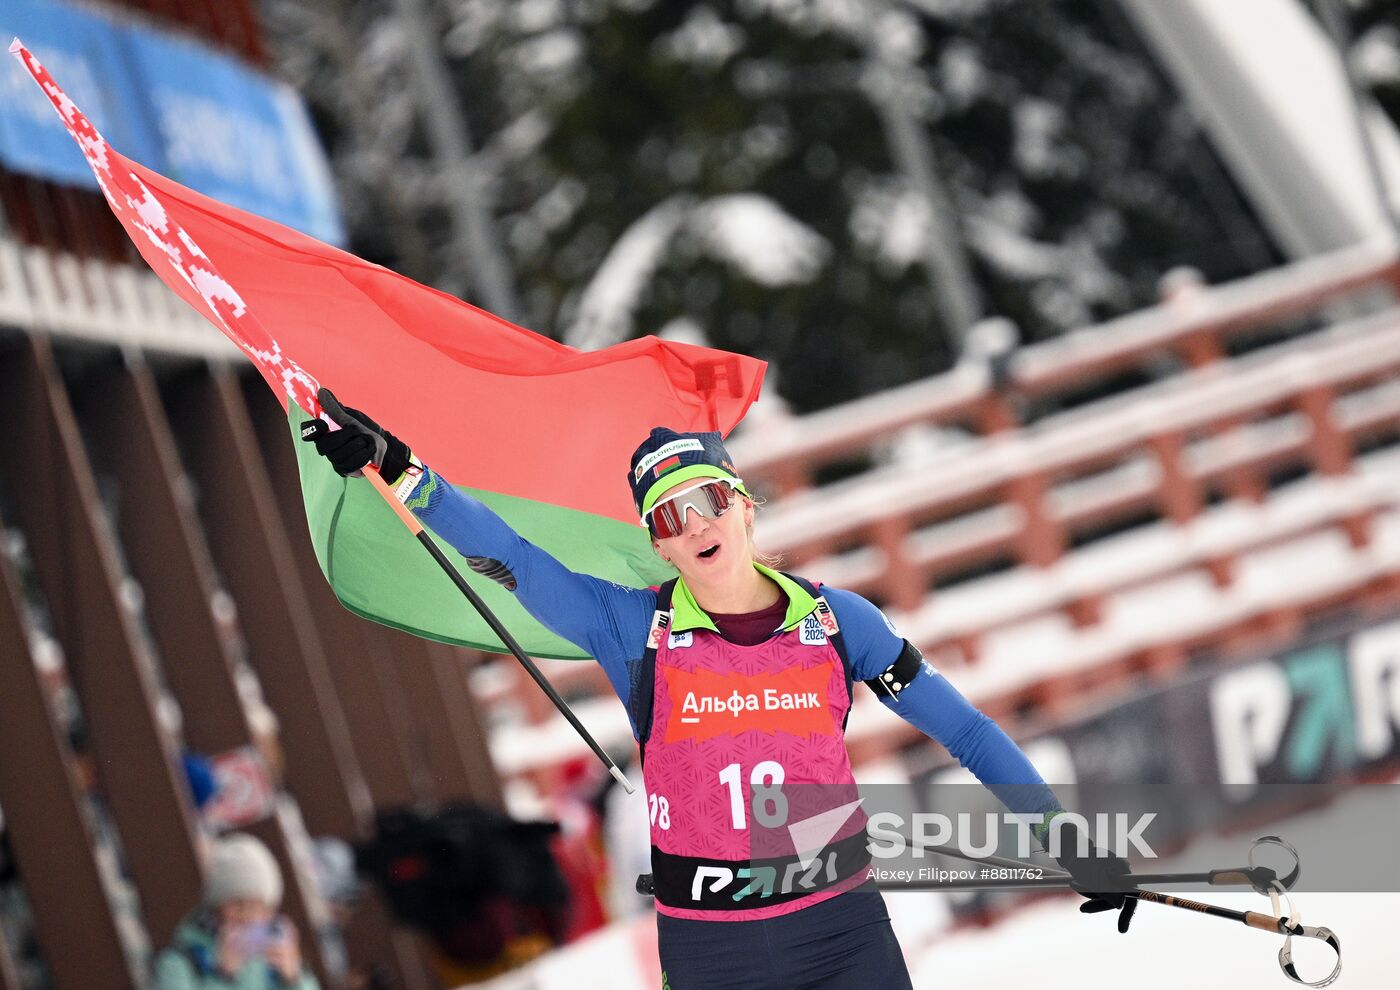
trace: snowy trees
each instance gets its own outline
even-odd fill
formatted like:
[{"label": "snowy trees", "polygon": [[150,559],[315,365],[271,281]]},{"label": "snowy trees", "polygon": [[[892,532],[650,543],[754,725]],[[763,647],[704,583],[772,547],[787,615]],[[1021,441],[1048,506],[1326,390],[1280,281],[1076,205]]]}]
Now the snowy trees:
[{"label": "snowy trees", "polygon": [[[779,367],[785,398],[805,410],[948,367],[968,314],[1007,316],[1033,339],[1149,303],[1163,271],[1191,263],[1214,282],[1272,264],[1277,257],[1176,93],[1153,65],[1111,0],[712,0],[436,0],[437,32],[478,146],[471,165],[488,190],[528,327],[591,347],[682,321],[715,343],[768,358]],[[281,68],[307,95],[331,149],[358,252],[478,302],[466,257],[451,247],[442,170],[432,161],[408,77],[405,32],[388,5],[352,0],[315,5],[263,0],[268,32]]]}]

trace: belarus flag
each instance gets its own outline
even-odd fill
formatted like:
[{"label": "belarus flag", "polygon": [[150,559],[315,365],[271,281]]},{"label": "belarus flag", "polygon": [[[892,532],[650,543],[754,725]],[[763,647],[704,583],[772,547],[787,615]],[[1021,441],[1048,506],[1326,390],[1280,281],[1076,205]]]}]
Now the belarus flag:
[{"label": "belarus flag", "polygon": [[[116,153],[18,39],[10,48],[47,94],[90,163],[111,208],[158,277],[246,352],[284,404],[299,462],[307,520],[321,567],[344,606],[363,616],[432,639],[503,652],[503,646],[367,482],[339,477],[298,437],[300,421],[322,413],[315,396],[321,383],[404,439],[427,464],[484,501],[528,539],[576,570],[640,588],[673,574],[653,553],[633,507],[626,478],[630,455],[652,426],[730,432],[759,393],[765,364],[749,357],[646,337],[594,352],[580,352],[287,228],[200,195]],[[505,589],[470,571],[462,557],[445,551],[529,654],[580,659],[581,652],[534,621]]]}]

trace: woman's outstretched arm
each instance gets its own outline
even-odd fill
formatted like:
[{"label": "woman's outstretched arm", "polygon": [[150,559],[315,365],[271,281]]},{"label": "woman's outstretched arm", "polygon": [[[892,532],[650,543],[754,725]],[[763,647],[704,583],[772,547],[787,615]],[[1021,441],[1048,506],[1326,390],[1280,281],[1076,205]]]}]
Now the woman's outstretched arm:
[{"label": "woman's outstretched arm", "polygon": [[[950,681],[925,663],[914,680],[902,689],[897,699],[881,696],[883,704],[941,745],[1014,813],[1049,815],[1061,809],[1056,797],[1024,753],[999,725],[965,698]],[[841,624],[855,678],[864,681],[878,676],[899,657],[906,644],[878,608],[856,593],[832,588],[822,588]]]},{"label": "woman's outstretched arm", "polygon": [[504,520],[480,501],[457,488],[427,467],[406,503],[419,519],[464,556],[488,557],[500,562],[516,581],[514,594],[534,617],[552,631],[599,660],[621,700],[626,704],[630,693],[629,663],[643,654],[645,637],[656,605],[656,595],[652,590],[627,587],[568,569],[553,556],[518,535]]}]

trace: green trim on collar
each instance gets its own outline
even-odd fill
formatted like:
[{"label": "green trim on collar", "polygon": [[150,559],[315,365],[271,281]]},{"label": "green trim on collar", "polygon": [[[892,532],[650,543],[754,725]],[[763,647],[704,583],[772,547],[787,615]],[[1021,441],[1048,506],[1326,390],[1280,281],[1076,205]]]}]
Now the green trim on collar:
[{"label": "green trim on collar", "polygon": [[[816,610],[816,599],[786,576],[754,561],[754,568],[775,582],[787,597],[788,603],[782,627],[784,631],[792,629],[807,616]],[[671,633],[702,628],[718,632],[713,620],[696,602],[683,578],[679,578],[672,596],[673,619],[670,627]]]}]

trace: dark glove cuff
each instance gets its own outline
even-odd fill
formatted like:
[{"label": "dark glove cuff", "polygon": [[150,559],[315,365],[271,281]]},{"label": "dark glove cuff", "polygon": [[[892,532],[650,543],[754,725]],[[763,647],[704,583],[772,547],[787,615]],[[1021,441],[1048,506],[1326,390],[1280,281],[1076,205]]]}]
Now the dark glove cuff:
[{"label": "dark glove cuff", "polygon": [[386,442],[386,449],[380,469],[381,476],[385,482],[392,485],[398,481],[410,464],[411,452],[409,447],[386,430],[382,430],[382,435]]}]

